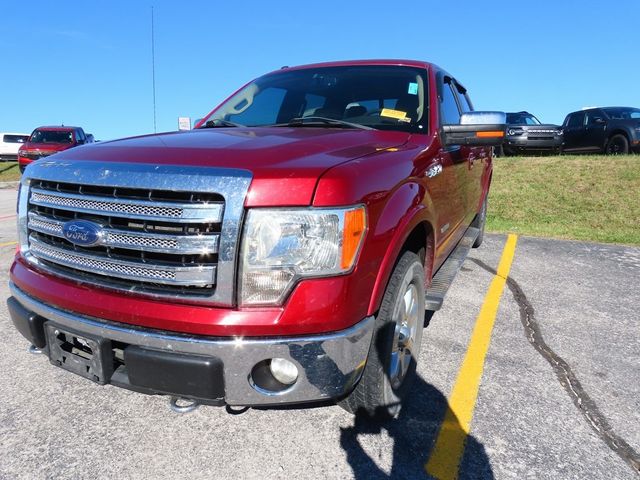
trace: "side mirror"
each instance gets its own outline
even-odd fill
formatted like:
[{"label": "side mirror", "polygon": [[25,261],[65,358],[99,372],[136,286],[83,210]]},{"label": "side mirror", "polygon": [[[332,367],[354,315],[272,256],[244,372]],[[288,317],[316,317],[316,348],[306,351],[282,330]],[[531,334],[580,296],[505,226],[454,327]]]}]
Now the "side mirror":
[{"label": "side mirror", "polygon": [[506,127],[506,115],[504,112],[482,111],[476,111],[461,114],[460,124],[448,125],[441,126],[441,141],[444,146],[455,145],[480,146],[498,146],[502,144],[504,140]]}]

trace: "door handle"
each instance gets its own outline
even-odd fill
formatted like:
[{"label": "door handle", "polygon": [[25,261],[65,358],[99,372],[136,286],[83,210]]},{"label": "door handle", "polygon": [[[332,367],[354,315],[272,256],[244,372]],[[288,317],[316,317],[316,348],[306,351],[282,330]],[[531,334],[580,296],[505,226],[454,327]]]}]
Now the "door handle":
[{"label": "door handle", "polygon": [[436,163],[436,164],[431,165],[427,170],[425,174],[426,177],[431,178],[432,178],[442,173],[443,169],[442,165],[440,163]]}]

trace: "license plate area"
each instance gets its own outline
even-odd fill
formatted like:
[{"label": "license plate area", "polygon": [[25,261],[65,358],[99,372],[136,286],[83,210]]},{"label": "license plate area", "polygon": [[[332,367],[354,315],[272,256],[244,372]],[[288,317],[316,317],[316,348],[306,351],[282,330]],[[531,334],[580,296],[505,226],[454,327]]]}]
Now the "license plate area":
[{"label": "license plate area", "polygon": [[109,340],[78,333],[58,326],[50,322],[45,322],[45,330],[50,362],[54,365],[77,374],[100,384],[108,383],[113,372],[113,366],[114,362],[111,344]]}]

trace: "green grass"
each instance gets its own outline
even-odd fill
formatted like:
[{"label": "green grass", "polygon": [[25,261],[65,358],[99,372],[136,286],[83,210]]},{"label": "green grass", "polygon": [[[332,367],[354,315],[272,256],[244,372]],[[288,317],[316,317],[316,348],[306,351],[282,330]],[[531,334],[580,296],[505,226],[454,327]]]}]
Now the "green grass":
[{"label": "green grass", "polygon": [[19,180],[21,175],[18,166],[18,162],[0,162],[0,182],[16,181]]},{"label": "green grass", "polygon": [[486,228],[493,232],[508,232],[536,236],[543,236],[599,242],[640,245],[640,155],[618,156],[589,155],[585,156],[524,157],[505,157],[495,159]]}]

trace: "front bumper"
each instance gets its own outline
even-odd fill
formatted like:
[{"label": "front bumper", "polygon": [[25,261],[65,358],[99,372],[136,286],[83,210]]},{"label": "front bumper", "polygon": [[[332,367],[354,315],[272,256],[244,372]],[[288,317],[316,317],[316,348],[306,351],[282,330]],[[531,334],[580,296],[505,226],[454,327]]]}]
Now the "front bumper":
[{"label": "front bumper", "polygon": [[529,150],[535,151],[536,150],[550,150],[559,149],[563,142],[563,137],[557,136],[553,138],[543,138],[527,137],[526,135],[520,136],[511,136],[507,135],[506,140],[506,147],[522,151]]},{"label": "front bumper", "polygon": [[[360,378],[367,359],[373,331],[373,317],[368,317],[346,330],[321,335],[272,338],[212,337],[186,335],[131,326],[76,314],[52,307],[30,296],[11,282],[10,287],[12,295],[8,302],[12,320],[19,331],[33,344],[50,354],[46,331],[55,327],[102,341],[109,346],[102,359],[114,365],[113,370],[96,382],[103,384],[111,384],[148,394],[164,394],[191,398],[202,403],[250,406],[303,403],[340,398],[350,393]],[[251,376],[254,366],[275,357],[287,359],[296,365],[299,373],[298,380],[291,386],[281,391],[271,391],[258,387]],[[115,362],[116,351],[123,352]]]}]

